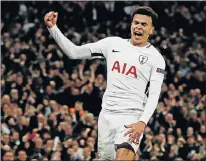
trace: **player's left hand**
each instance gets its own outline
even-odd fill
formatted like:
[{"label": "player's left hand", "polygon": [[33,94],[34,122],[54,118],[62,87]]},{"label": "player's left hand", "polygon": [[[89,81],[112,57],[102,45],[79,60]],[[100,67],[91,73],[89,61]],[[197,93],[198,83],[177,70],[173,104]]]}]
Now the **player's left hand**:
[{"label": "player's left hand", "polygon": [[128,141],[133,142],[136,144],[140,143],[139,142],[140,137],[142,133],[143,133],[146,126],[147,125],[143,122],[136,122],[138,123],[134,123],[129,125],[125,125],[125,127],[129,129],[124,135],[125,136],[129,135],[129,137]]}]

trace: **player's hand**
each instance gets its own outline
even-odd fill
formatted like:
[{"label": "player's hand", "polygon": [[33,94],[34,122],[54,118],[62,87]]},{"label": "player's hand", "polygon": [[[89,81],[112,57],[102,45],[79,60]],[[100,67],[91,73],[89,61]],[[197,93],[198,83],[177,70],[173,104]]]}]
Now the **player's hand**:
[{"label": "player's hand", "polygon": [[125,136],[129,135],[129,137],[128,141],[133,142],[136,144],[140,143],[139,142],[140,137],[142,133],[143,133],[146,126],[146,124],[142,122],[136,122],[138,123],[134,123],[129,125],[125,125],[125,127],[129,129],[124,135]]},{"label": "player's hand", "polygon": [[46,26],[50,28],[56,25],[58,16],[58,13],[53,11],[50,12],[49,12],[45,15],[44,19]]}]

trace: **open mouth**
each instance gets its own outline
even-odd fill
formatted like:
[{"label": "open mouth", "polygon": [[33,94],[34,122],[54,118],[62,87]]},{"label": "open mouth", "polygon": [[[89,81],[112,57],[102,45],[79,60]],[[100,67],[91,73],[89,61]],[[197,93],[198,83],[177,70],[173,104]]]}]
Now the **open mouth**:
[{"label": "open mouth", "polygon": [[142,37],[143,35],[143,33],[139,32],[134,32],[135,37],[138,39]]}]

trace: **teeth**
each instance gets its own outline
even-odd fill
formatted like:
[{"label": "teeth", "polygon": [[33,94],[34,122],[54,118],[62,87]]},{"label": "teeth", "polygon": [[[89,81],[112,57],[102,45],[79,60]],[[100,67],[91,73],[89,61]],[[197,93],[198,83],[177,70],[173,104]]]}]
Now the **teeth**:
[{"label": "teeth", "polygon": [[142,36],[142,33],[135,33],[136,36]]},{"label": "teeth", "polygon": [[141,36],[144,35],[140,32],[135,32],[135,35],[137,36]]}]

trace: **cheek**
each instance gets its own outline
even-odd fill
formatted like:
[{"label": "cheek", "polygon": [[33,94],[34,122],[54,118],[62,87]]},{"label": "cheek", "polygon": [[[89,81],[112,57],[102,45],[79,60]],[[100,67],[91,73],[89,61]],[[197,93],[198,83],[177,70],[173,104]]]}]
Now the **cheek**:
[{"label": "cheek", "polygon": [[131,25],[131,30],[132,32],[135,28],[135,26],[133,25]]}]

